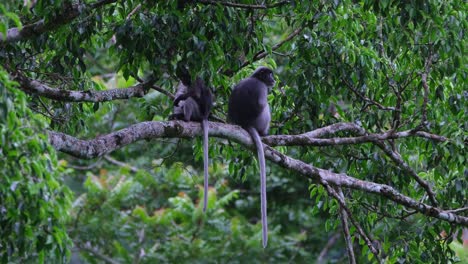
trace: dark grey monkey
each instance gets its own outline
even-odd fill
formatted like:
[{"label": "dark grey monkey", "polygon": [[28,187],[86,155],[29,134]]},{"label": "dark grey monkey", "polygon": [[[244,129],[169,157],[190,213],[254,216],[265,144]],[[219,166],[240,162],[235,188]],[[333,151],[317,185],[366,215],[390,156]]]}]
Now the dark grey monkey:
[{"label": "dark grey monkey", "polygon": [[201,122],[203,134],[204,176],[204,187],[203,208],[203,212],[205,212],[207,207],[208,193],[208,161],[209,163],[208,155],[208,118],[213,104],[213,100],[211,91],[200,78],[196,79],[195,83],[192,83],[187,72],[181,75],[181,81],[178,86],[174,102],[174,112],[169,119],[177,119],[187,121],[192,121]]},{"label": "dark grey monkey", "polygon": [[272,70],[266,67],[258,67],[250,77],[244,79],[238,84],[234,88],[229,99],[228,110],[228,119],[232,122],[241,126],[248,131],[256,145],[260,171],[260,180],[262,231],[262,243],[263,247],[267,247],[268,237],[267,206],[266,193],[266,179],[265,160],[263,146],[260,137],[268,134],[269,126],[271,118],[270,110],[267,99],[269,89],[274,86],[275,82]]}]

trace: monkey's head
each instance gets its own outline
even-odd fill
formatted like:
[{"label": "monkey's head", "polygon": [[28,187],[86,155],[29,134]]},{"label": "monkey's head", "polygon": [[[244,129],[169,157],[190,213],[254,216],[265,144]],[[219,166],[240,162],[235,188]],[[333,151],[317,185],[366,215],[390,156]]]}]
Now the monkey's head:
[{"label": "monkey's head", "polygon": [[275,81],[274,77],[273,72],[272,70],[266,67],[262,66],[262,67],[257,68],[251,77],[255,78],[263,82],[269,88],[273,87],[275,85]]}]

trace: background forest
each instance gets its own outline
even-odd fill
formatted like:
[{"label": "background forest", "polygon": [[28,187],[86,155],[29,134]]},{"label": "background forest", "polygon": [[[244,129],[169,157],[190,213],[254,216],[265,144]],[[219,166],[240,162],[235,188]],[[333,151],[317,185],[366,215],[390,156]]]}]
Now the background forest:
[{"label": "background forest", "polygon": [[[423,263],[443,263],[468,262],[467,135],[467,1],[392,1],[343,1],[245,0],[241,1],[35,0],[3,0],[0,4],[0,263]],[[261,247],[261,234],[258,166],[255,158],[255,149],[247,132],[226,122],[227,103],[232,87],[259,66],[267,66],[274,70],[277,83],[269,95],[272,118],[270,134],[262,139],[266,146],[269,240],[268,248]],[[208,211],[204,214],[201,209],[203,174],[200,125],[194,122],[168,121],[178,80],[176,70],[178,65],[185,65],[193,76],[200,76],[211,88],[216,99],[210,120],[210,183]]]}]

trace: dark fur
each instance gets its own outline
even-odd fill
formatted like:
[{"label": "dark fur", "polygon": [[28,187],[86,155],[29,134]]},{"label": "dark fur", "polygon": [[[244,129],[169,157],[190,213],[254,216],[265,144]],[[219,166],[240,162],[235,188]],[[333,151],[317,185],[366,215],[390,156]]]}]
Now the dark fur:
[{"label": "dark fur", "polygon": [[260,170],[260,181],[262,228],[262,241],[263,247],[266,247],[268,239],[267,205],[266,194],[266,176],[265,161],[263,147],[260,136],[268,135],[269,125],[271,118],[267,97],[268,91],[275,83],[272,70],[265,67],[260,67],[249,77],[243,80],[234,87],[229,100],[228,111],[228,119],[232,122],[241,126],[249,132],[256,146]]},{"label": "dark fur", "polygon": [[176,97],[174,101],[174,106],[179,106],[179,102],[185,101],[189,98],[191,98],[196,102],[199,109],[199,114],[195,114],[195,113],[188,117],[185,117],[186,121],[200,121],[204,119],[208,119],[211,109],[213,102],[211,90],[207,88],[201,79],[197,78],[196,82],[191,86],[189,86],[188,91]]},{"label": "dark fur", "polygon": [[211,90],[205,86],[204,82],[199,78],[192,84],[188,73],[183,73],[176,95],[174,102],[174,113],[169,119],[177,119],[187,121],[192,121],[201,122],[203,133],[204,172],[204,192],[203,211],[206,211],[208,195],[208,120],[213,102]]}]

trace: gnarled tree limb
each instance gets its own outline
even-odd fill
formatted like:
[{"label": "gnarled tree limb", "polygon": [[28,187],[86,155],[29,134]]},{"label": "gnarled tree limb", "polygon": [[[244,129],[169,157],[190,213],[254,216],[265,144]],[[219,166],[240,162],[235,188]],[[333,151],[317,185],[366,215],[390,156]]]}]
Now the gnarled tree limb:
[{"label": "gnarled tree limb", "polygon": [[[447,141],[447,138],[422,131],[418,131],[410,130],[398,132],[391,131],[379,134],[369,134],[361,127],[353,123],[337,123],[332,125],[314,130],[303,134],[293,135],[268,136],[263,138],[263,142],[271,146],[303,146],[307,145],[314,146],[326,146],[343,145],[367,143],[373,143],[384,140],[410,137],[415,136],[429,139],[441,142]],[[354,137],[324,138],[318,138],[332,135],[343,131],[347,131],[360,136]]]},{"label": "gnarled tree limb", "polygon": [[[402,131],[400,132],[390,131],[380,134],[369,134],[361,127],[356,124],[350,123],[338,123],[299,135],[292,135],[270,136],[264,138],[263,141],[270,146],[287,145],[285,146],[302,145],[324,146],[341,145],[357,144],[364,143],[372,143],[379,147],[397,166],[408,173],[411,177],[415,179],[418,183],[427,193],[432,205],[437,205],[435,194],[430,186],[426,181],[419,177],[417,173],[404,161],[400,155],[384,143],[384,140],[401,138],[413,136],[421,137],[441,142],[447,141],[447,138],[422,131],[412,130]],[[321,139],[316,137],[326,136],[335,134],[342,131],[348,131],[360,135],[356,137],[345,137]]]},{"label": "gnarled tree limb", "polygon": [[[180,138],[189,138],[201,135],[201,128],[198,123],[177,121],[172,121],[168,122],[145,122],[136,124],[129,127],[94,139],[86,140],[81,140],[65,134],[57,132],[49,131],[49,140],[54,147],[58,150],[82,158],[93,158],[102,156],[113,151],[136,141],[146,139],[179,137]],[[354,189],[383,196],[395,202],[396,203],[415,210],[422,214],[452,223],[468,226],[468,217],[464,217],[456,214],[415,200],[400,193],[391,186],[357,179],[343,173],[335,173],[331,171],[318,168],[299,160],[290,157],[279,152],[268,146],[265,146],[265,157],[269,160],[285,168],[293,170],[319,184],[325,182],[337,186]],[[254,145],[249,134],[238,126],[209,122],[209,132],[210,136],[230,139],[250,148],[254,150]]]},{"label": "gnarled tree limb", "polygon": [[278,7],[287,4],[289,4],[289,1],[280,1],[276,3],[270,4],[255,5],[251,4],[243,4],[231,2],[216,1],[210,0],[199,0],[198,2],[202,4],[215,5],[220,5],[228,7],[240,8],[249,9],[266,9]]},{"label": "gnarled tree limb", "polygon": [[12,43],[31,38],[35,36],[39,35],[45,32],[53,30],[61,26],[69,23],[80,15],[86,11],[103,6],[104,5],[116,2],[118,0],[102,0],[95,3],[88,5],[78,4],[74,4],[70,5],[68,4],[64,5],[60,14],[46,23],[45,19],[42,19],[37,22],[27,25],[26,25],[21,28],[12,28],[8,29],[6,37],[2,34],[0,34],[0,44],[7,43]]},{"label": "gnarled tree limb", "polygon": [[138,84],[128,88],[121,88],[98,91],[92,90],[81,91],[65,90],[50,87],[43,83],[29,78],[18,72],[15,72],[13,78],[20,84],[19,88],[28,93],[37,95],[58,101],[77,102],[102,102],[135,97],[143,97],[153,85],[153,81],[151,80],[147,82]]}]

